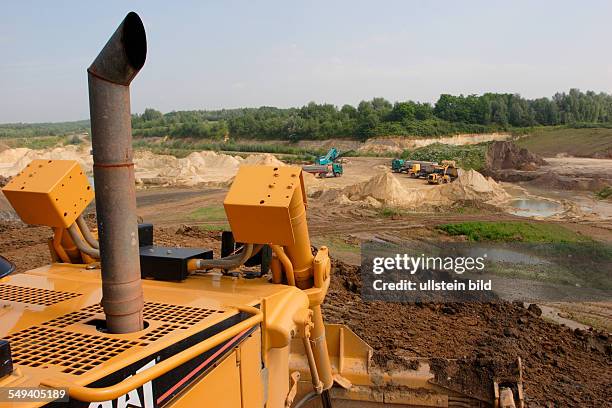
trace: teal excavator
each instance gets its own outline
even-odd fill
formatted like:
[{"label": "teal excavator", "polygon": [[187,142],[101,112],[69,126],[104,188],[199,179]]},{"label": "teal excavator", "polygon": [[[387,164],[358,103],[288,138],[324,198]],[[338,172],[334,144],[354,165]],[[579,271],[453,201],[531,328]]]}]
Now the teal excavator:
[{"label": "teal excavator", "polygon": [[322,178],[329,177],[340,177],[343,173],[343,167],[342,163],[336,162],[340,157],[341,155],[336,148],[332,147],[325,155],[317,157],[314,164],[308,165],[302,167],[303,171],[310,173]]}]

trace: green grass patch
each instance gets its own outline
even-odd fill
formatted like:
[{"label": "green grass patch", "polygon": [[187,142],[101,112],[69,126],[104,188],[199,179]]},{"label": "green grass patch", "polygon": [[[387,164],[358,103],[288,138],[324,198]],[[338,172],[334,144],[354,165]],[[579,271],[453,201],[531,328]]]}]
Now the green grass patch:
[{"label": "green grass patch", "polygon": [[552,157],[558,154],[566,154],[578,157],[592,157],[600,153],[602,154],[612,150],[612,128],[600,127],[592,128],[544,127],[536,129],[527,136],[519,139],[516,142],[519,146],[524,147],[533,152],[546,157]]},{"label": "green grass patch", "polygon": [[190,220],[199,221],[222,221],[226,220],[226,216],[224,208],[219,206],[207,206],[205,207],[201,207],[191,212],[188,216]]},{"label": "green grass patch", "polygon": [[474,221],[472,222],[453,223],[440,225],[437,228],[453,236],[466,236],[471,241],[485,241],[510,242],[515,241],[537,243],[563,243],[586,242],[591,240],[559,225],[552,224],[521,222],[486,222]]},{"label": "green grass patch", "polygon": [[406,213],[405,212],[405,211],[401,209],[394,207],[389,207],[386,206],[379,208],[377,212],[380,217],[387,218],[399,217]]},{"label": "green grass patch", "polygon": [[54,147],[64,145],[67,141],[66,137],[60,136],[44,136],[42,137],[14,138],[10,139],[4,139],[0,140],[4,144],[11,148],[20,148],[41,149],[45,149]]},{"label": "green grass patch", "polygon": [[600,199],[612,199],[612,187],[608,186],[600,190],[595,193],[596,197]]},{"label": "green grass patch", "polygon": [[472,145],[456,146],[438,143],[435,143],[424,147],[413,150],[405,150],[401,157],[408,160],[415,160],[440,162],[443,160],[452,160],[456,161],[458,167],[466,169],[473,169],[479,171],[485,167],[485,161],[486,153],[490,143],[484,143]]},{"label": "green grass patch", "polygon": [[356,239],[347,238],[342,236],[334,235],[325,235],[314,239],[318,245],[324,245],[329,248],[331,253],[343,252],[345,253],[360,254],[360,241]]},{"label": "green grass patch", "polygon": [[208,231],[227,231],[231,230],[229,224],[208,224],[204,225],[198,226],[201,230]]}]

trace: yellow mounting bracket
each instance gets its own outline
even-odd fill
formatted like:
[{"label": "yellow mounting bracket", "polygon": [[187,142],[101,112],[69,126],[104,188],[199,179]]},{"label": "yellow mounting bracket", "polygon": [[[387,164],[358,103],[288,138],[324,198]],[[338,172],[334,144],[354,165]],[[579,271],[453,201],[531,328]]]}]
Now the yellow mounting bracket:
[{"label": "yellow mounting bracket", "polygon": [[290,211],[290,205],[294,196],[305,204],[306,200],[302,171],[299,167],[289,166],[246,166],[241,166],[224,201],[225,211],[232,231],[237,242],[266,244],[289,245],[295,244],[296,239],[294,233]]},{"label": "yellow mounting bracket", "polygon": [[69,227],[84,210],[94,197],[94,193],[81,166],[75,160],[44,160],[38,159],[31,162],[5,186],[2,190],[7,199],[24,222],[33,225],[43,225],[53,227]]}]

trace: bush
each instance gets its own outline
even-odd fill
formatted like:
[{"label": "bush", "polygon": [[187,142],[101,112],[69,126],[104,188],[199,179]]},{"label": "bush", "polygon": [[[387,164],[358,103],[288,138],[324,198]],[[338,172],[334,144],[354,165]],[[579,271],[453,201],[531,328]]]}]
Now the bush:
[{"label": "bush", "polygon": [[437,228],[451,235],[456,236],[460,235],[467,236],[470,241],[501,241],[505,242],[512,241],[543,243],[557,243],[580,242],[588,241],[588,239],[573,232],[559,225],[552,224],[521,222],[483,222],[476,221],[472,222],[453,223],[440,225]]},{"label": "bush", "polygon": [[437,143],[429,145],[412,151],[406,150],[400,155],[403,159],[441,162],[443,160],[452,160],[456,161],[458,167],[480,171],[485,168],[486,160],[486,153],[490,143],[484,143],[473,145],[456,146]]},{"label": "bush", "polygon": [[612,198],[612,188],[611,186],[607,186],[597,192],[596,191],[596,196],[600,199],[607,199]]}]

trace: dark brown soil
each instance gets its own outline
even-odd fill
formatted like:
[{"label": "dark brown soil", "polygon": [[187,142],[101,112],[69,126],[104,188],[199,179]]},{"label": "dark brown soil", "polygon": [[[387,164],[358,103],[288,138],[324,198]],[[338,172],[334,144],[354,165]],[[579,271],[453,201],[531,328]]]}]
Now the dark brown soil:
[{"label": "dark brown soil", "polygon": [[482,387],[497,377],[511,375],[518,356],[522,359],[526,398],[529,407],[546,407],[550,402],[556,407],[597,407],[612,406],[612,372],[610,368],[612,361],[612,346],[610,337],[603,333],[575,331],[545,321],[521,306],[505,302],[458,304],[408,304],[377,302],[363,303],[359,294],[361,283],[358,267],[336,262],[334,277],[324,309],[326,321],[346,324],[375,349],[374,360],[378,365],[399,364],[402,358],[409,364],[411,357],[428,357],[433,359],[432,368],[440,384],[478,397],[487,398],[492,390]]},{"label": "dark brown soil", "polygon": [[547,163],[541,157],[524,148],[522,148],[510,141],[498,141],[491,144],[486,155],[486,165],[489,170],[502,170],[506,169],[525,170],[531,171],[535,170],[540,166]]},{"label": "dark brown soil", "polygon": [[[346,324],[375,349],[374,364],[389,368],[401,366],[414,368],[417,356],[428,358],[440,384],[478,397],[489,398],[491,390],[487,387],[496,376],[511,374],[517,357],[522,357],[526,397],[529,407],[547,407],[550,402],[555,407],[601,407],[612,406],[612,347],[610,337],[603,333],[576,331],[541,320],[534,308],[530,311],[518,305],[503,302],[460,304],[406,304],[377,302],[365,303],[360,298],[361,280],[358,267],[335,261],[335,269],[329,294],[323,308],[327,322]],[[13,261],[21,272],[50,263],[47,241],[51,236],[50,228],[26,226],[19,222],[1,222],[0,227],[0,253]],[[155,242],[159,245],[213,248],[218,256],[219,233],[181,225],[155,228]]]}]

